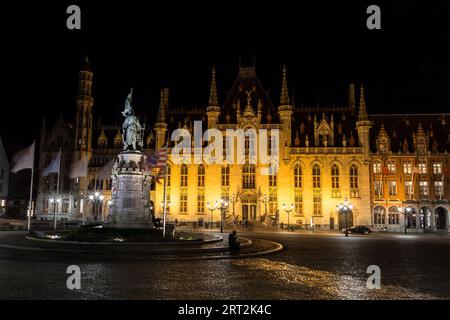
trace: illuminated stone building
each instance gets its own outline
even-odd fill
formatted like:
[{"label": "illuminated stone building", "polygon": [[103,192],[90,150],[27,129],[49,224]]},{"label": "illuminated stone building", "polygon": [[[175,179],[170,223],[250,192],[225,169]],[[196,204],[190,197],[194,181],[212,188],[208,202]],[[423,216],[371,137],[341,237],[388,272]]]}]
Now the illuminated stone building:
[{"label": "illuminated stone building", "polygon": [[[236,78],[224,102],[218,99],[216,74],[213,68],[207,106],[189,109],[169,105],[169,89],[162,89],[156,119],[153,124],[146,123],[147,129],[144,153],[151,154],[166,145],[166,137],[176,129],[186,129],[193,135],[194,121],[200,121],[204,130],[212,127],[224,132],[228,129],[280,130],[278,144],[280,153],[278,172],[272,176],[260,173],[269,164],[259,161],[252,165],[247,156],[245,163],[198,164],[190,163],[174,164],[169,154],[175,142],[169,141],[167,208],[169,220],[200,225],[220,219],[220,210],[208,210],[221,198],[229,202],[225,224],[247,220],[253,224],[268,227],[287,223],[304,228],[339,230],[345,226],[344,216],[336,211],[336,205],[348,198],[355,208],[347,217],[349,225],[369,225],[376,229],[403,230],[406,216],[406,227],[415,231],[445,229],[449,227],[449,186],[448,174],[450,139],[448,127],[449,115],[368,115],[363,85],[356,90],[354,83],[349,86],[347,103],[343,105],[309,106],[295,104],[289,92],[286,67],[280,77],[280,94],[276,98],[269,96],[257,76],[254,66],[239,66]],[[68,150],[64,157],[73,162],[84,155],[89,156],[89,177],[70,180],[61,201],[69,204],[57,210],[58,217],[81,221],[104,220],[108,213],[108,201],[111,195],[109,179],[100,179],[99,171],[122,150],[121,125],[102,124],[100,119],[93,120],[94,100],[92,94],[93,74],[87,62],[79,75],[79,92],[76,99],[76,113],[70,125],[57,124],[54,128],[63,127],[65,134],[43,133],[41,141],[40,168],[44,168],[49,154],[58,152],[58,136],[68,137],[63,147]],[[37,210],[38,219],[51,219],[53,215],[47,201],[54,188],[46,184],[51,177],[41,178]],[[153,212],[158,218],[162,215],[163,183],[155,183],[150,194]],[[96,192],[102,194],[102,202],[89,201],[89,195]],[[413,171],[421,170],[415,177],[412,182]],[[258,142],[246,140],[244,145]]]}]

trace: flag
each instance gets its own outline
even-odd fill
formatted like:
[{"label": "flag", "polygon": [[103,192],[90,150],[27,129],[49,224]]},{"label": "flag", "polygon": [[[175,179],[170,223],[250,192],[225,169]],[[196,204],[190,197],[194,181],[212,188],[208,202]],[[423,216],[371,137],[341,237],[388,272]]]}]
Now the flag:
[{"label": "flag", "polygon": [[59,173],[60,171],[61,149],[58,153],[54,154],[50,163],[42,172],[42,176],[47,176],[52,173]]},{"label": "flag", "polygon": [[113,168],[114,163],[114,159],[112,159],[104,166],[102,168],[98,173],[98,177],[102,180],[109,179],[111,178],[111,172]]},{"label": "flag", "polygon": [[167,147],[160,149],[157,154],[157,159],[155,168],[159,168],[160,169],[157,174],[156,179],[157,182],[161,184],[160,179],[163,179],[165,176],[166,172],[167,152]]},{"label": "flag", "polygon": [[388,167],[384,165],[382,167],[382,174],[387,175],[390,173]]},{"label": "flag", "polygon": [[87,177],[88,173],[88,157],[85,156],[80,159],[71,165],[70,176],[68,176],[72,179],[82,177]]},{"label": "flag", "polygon": [[19,171],[26,169],[32,169],[34,166],[34,162],[35,142],[33,142],[33,144],[17,153],[12,158],[13,165],[10,171],[14,173],[16,173]]},{"label": "flag", "polygon": [[448,166],[444,166],[443,170],[443,174],[445,175],[449,175],[450,173],[450,167]]}]

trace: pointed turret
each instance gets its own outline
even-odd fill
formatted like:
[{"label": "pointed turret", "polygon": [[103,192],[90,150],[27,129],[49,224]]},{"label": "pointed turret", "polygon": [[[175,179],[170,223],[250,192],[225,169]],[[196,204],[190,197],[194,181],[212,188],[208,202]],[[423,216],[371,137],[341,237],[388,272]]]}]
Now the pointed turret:
[{"label": "pointed turret", "polygon": [[364,87],[361,83],[360,94],[360,99],[358,116],[358,120],[356,123],[356,127],[358,132],[358,136],[359,144],[363,147],[363,151],[365,159],[368,160],[370,152],[370,128],[372,127],[372,123],[373,122],[369,121],[366,107],[364,92]]},{"label": "pointed turret", "polygon": [[363,84],[361,84],[360,91],[360,98],[359,109],[358,120],[360,121],[364,121],[368,120],[368,116],[366,108],[365,98],[364,93],[364,88]]},{"label": "pointed turret", "polygon": [[208,124],[208,128],[215,128],[216,124],[218,123],[218,119],[220,114],[220,110],[218,100],[217,91],[216,78],[216,74],[215,67],[213,67],[212,70],[212,75],[210,89],[209,97],[209,101],[207,109]]},{"label": "pointed turret", "polygon": [[217,87],[216,83],[216,79],[215,75],[216,75],[215,67],[213,67],[212,70],[212,77],[211,81],[209,98],[209,102],[208,106],[211,107],[217,107],[218,105]]},{"label": "pointed turret", "polygon": [[169,89],[165,88],[160,90],[160,100],[158,109],[157,120],[155,124],[154,129],[156,133],[156,141],[155,148],[156,150],[160,149],[164,146],[165,142],[165,136],[167,129],[166,117],[166,113],[168,110],[168,90]]},{"label": "pointed turret", "polygon": [[286,67],[284,64],[283,69],[283,73],[281,90],[280,99],[280,106],[286,105],[290,105],[288,88],[286,71]]}]

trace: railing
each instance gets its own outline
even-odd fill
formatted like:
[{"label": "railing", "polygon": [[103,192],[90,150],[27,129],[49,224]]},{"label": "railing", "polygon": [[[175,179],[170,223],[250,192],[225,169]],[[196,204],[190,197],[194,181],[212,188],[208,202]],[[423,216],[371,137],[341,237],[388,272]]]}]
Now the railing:
[{"label": "railing", "polygon": [[363,152],[363,148],[361,147],[302,147],[298,148],[290,148],[290,154],[309,154],[307,153],[316,154],[362,154]]}]

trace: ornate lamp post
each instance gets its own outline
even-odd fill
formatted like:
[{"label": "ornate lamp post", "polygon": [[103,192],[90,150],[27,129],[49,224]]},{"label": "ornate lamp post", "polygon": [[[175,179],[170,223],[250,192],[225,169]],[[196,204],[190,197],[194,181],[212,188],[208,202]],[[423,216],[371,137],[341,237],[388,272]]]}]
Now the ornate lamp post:
[{"label": "ornate lamp post", "polygon": [[348,233],[347,218],[347,212],[353,210],[353,205],[345,198],[344,202],[343,203],[339,203],[336,207],[336,210],[341,213],[344,212],[345,216],[345,236],[348,237]]},{"label": "ornate lamp post", "polygon": [[223,222],[227,209],[229,205],[228,201],[224,200],[225,199],[220,199],[219,202],[219,204],[221,212],[221,227],[220,232],[223,233]]},{"label": "ornate lamp post", "polygon": [[103,202],[104,198],[104,196],[100,193],[97,191],[95,191],[95,192],[89,195],[88,198],[89,200],[93,202],[93,211],[94,219],[96,220],[98,219],[99,209],[100,204]]},{"label": "ornate lamp post", "polygon": [[266,194],[265,194],[261,197],[261,201],[264,205],[264,220],[266,219],[267,215],[267,204],[269,203],[270,197]]},{"label": "ornate lamp post", "polygon": [[232,204],[232,214],[234,218],[235,215],[235,204],[238,200],[238,196],[237,198],[236,194],[233,193],[229,200]]},{"label": "ornate lamp post", "polygon": [[290,212],[292,212],[294,208],[294,205],[291,203],[290,207],[288,209],[285,203],[283,203],[283,209],[284,209],[288,216],[288,232],[290,229]]},{"label": "ornate lamp post", "polygon": [[218,203],[216,200],[214,207],[211,206],[209,202],[207,202],[207,207],[210,211],[210,218],[211,230],[213,227],[213,213],[218,207]]}]

